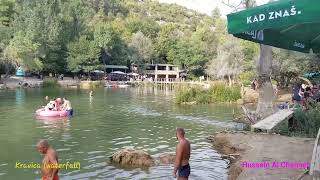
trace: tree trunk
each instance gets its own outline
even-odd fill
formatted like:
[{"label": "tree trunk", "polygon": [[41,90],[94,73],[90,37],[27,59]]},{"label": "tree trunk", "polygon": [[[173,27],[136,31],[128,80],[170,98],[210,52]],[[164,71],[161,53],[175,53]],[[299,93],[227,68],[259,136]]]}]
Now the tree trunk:
[{"label": "tree trunk", "polygon": [[233,86],[232,85],[232,82],[231,77],[229,74],[228,77],[229,87]]},{"label": "tree trunk", "polygon": [[273,104],[274,96],[273,89],[270,77],[272,68],[272,48],[269,46],[260,44],[260,55],[259,62],[257,66],[258,78],[258,91],[259,95],[257,108],[256,111],[257,115],[262,119],[272,114],[273,112]]},{"label": "tree trunk", "polygon": [[6,79],[9,75],[10,73],[10,64],[8,63],[3,64],[5,65],[5,74],[4,78]]}]

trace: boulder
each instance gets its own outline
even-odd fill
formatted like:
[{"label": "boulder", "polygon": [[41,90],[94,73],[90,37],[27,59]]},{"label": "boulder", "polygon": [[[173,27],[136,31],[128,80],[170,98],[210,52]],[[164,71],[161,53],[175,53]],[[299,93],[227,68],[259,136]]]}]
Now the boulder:
[{"label": "boulder", "polygon": [[241,92],[243,103],[257,103],[258,101],[259,93],[256,91],[250,88],[246,87],[245,87],[241,89]]},{"label": "boulder", "polygon": [[244,103],[243,99],[239,99],[235,102],[239,105],[243,105]]},{"label": "boulder", "polygon": [[160,163],[163,164],[174,164],[175,160],[175,156],[176,158],[175,154],[167,153],[163,153],[165,154],[161,154],[159,157]]},{"label": "boulder", "polygon": [[118,164],[122,166],[139,167],[149,167],[155,165],[154,159],[147,153],[141,150],[127,149],[123,149],[114,153],[111,158],[110,157],[112,163],[114,163]]},{"label": "boulder", "polygon": [[198,103],[196,101],[192,101],[190,102],[184,102],[181,104],[186,105],[194,105]]}]

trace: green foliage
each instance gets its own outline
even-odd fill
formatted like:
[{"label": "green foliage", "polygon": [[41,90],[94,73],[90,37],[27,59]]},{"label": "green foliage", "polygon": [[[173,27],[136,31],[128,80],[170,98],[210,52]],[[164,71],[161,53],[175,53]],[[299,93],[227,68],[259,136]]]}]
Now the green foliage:
[{"label": "green foliage", "polygon": [[242,67],[244,56],[239,40],[231,36],[227,36],[227,37],[226,41],[222,44],[219,45],[217,52],[217,57],[208,62],[206,72],[212,77],[219,79],[224,79],[227,77],[229,80],[229,85],[233,84],[232,83],[232,80],[237,79],[239,75],[242,71],[243,67]]},{"label": "green foliage", "polygon": [[147,37],[145,37],[143,33],[139,31],[133,35],[130,43],[129,46],[130,47],[132,51],[131,58],[131,63],[134,63],[139,65],[142,66],[146,63],[152,63],[152,59],[154,54],[153,49],[153,45],[151,39]]},{"label": "green foliage", "polygon": [[[128,65],[132,63],[142,64],[147,63],[172,63],[180,66],[186,70],[190,77],[196,79],[200,76],[209,75],[215,78],[236,80],[241,72],[253,72],[260,47],[255,43],[233,39],[228,36],[226,19],[221,17],[219,9],[214,9],[211,16],[205,15],[178,5],[161,3],[151,0],[138,1],[134,0],[90,0],[86,1],[70,0],[65,1],[59,0],[43,0],[39,1],[33,0],[24,1],[10,0],[0,0],[0,63],[8,65],[9,64],[20,63],[35,71],[62,73],[66,71],[90,71],[104,64]],[[302,74],[307,71],[319,71],[320,67],[317,57],[310,55],[302,56],[297,54],[276,49],[274,52],[273,79],[286,84],[295,76]],[[253,6],[255,1],[243,1],[245,6]]]},{"label": "green foliage", "polygon": [[73,72],[77,72],[81,71],[88,72],[92,71],[101,67],[101,63],[99,61],[98,56],[100,51],[99,47],[97,47],[95,42],[88,36],[82,35],[84,36],[80,36],[79,40],[77,40],[73,42],[68,45],[69,55],[67,59],[68,64],[68,68]]},{"label": "green foliage", "polygon": [[202,104],[204,104],[222,102],[234,102],[241,98],[240,89],[241,88],[237,86],[231,87],[229,87],[224,84],[216,84],[211,87],[211,88],[207,89],[203,89],[198,87],[181,87],[177,89],[176,94],[176,103],[181,104],[187,102],[194,102]]},{"label": "green foliage", "polygon": [[320,127],[320,104],[316,104],[316,106],[306,111],[299,110],[295,111],[294,118],[295,121],[297,121],[297,125],[298,129],[295,130],[294,133],[297,133],[304,136],[311,137],[316,137],[319,129]]},{"label": "green foliage", "polygon": [[252,71],[246,71],[248,72],[244,72],[239,75],[239,79],[242,84],[246,86],[249,86],[254,78],[256,77],[256,72]]},{"label": "green foliage", "polygon": [[[133,62],[138,64],[149,63],[174,63],[183,67],[193,76],[205,75],[203,66],[212,57],[216,55],[216,48],[221,34],[226,33],[225,22],[222,22],[217,8],[214,13],[214,18],[177,5],[162,4],[155,1],[146,0],[142,1],[129,0],[125,1],[119,0],[98,0],[80,1],[70,0],[66,1],[56,0],[46,0],[40,1],[32,0],[26,1],[4,0],[0,2],[0,36],[0,60],[6,63],[17,62],[30,66],[33,70],[59,73],[69,71],[77,72],[82,70],[89,71],[97,67],[99,63],[127,65]],[[19,40],[24,41],[23,45],[29,45],[30,49],[17,49]],[[218,24],[218,29],[225,32],[215,32],[214,24]],[[3,52],[6,48],[9,56],[5,57]],[[29,54],[34,55],[35,59],[31,61]],[[25,37],[20,37],[22,32]]]},{"label": "green foliage", "polygon": [[20,32],[16,34],[16,35],[10,42],[10,43],[6,48],[4,51],[4,55],[6,59],[8,59],[12,62],[14,62],[23,65],[27,68],[31,70],[39,71],[42,70],[43,66],[42,62],[39,59],[39,46],[41,46],[37,43],[33,43],[23,32]]},{"label": "green foliage", "polygon": [[241,44],[243,55],[244,53],[244,58],[243,65],[244,71],[251,71],[255,70],[256,66],[255,61],[258,57],[259,53],[259,45],[256,43],[251,42],[249,41],[241,40],[240,44]]},{"label": "green foliage", "polygon": [[304,72],[313,71],[318,71],[320,70],[319,63],[319,58],[315,55],[305,54],[298,52],[291,51],[275,48],[273,48],[273,53],[272,78],[276,80],[282,88],[283,87],[287,87],[292,79],[293,79],[298,76],[303,76]]},{"label": "green foliage", "polygon": [[9,26],[11,23],[13,19],[14,11],[14,6],[15,0],[1,0],[0,3],[0,25],[7,26]]},{"label": "green foliage", "polygon": [[59,87],[60,86],[57,80],[55,79],[45,79],[43,82],[42,87],[48,87],[52,88]]},{"label": "green foliage", "polygon": [[209,89],[209,91],[211,95],[212,102],[234,102],[241,98],[240,87],[238,86],[234,86],[230,87],[225,85],[226,84],[219,83],[214,85]]}]

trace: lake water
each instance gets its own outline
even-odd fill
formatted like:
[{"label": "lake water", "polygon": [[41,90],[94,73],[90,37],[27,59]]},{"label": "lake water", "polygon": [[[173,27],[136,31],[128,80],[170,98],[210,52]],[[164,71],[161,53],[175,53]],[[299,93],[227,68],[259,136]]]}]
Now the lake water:
[{"label": "lake water", "polygon": [[[202,180],[211,179],[227,179],[227,168],[228,162],[220,158],[219,154],[212,148],[211,144],[206,142],[206,137],[221,128],[232,128],[238,125],[231,121],[233,110],[239,110],[235,105],[202,105],[184,106],[174,104],[173,92],[150,88],[106,89],[101,88],[94,91],[94,97],[90,99],[87,90],[69,89],[19,89],[11,91],[0,91],[0,179],[41,179],[40,169],[15,169],[16,162],[25,163],[41,163],[41,155],[35,150],[35,145],[39,139],[48,139],[50,144],[57,150],[60,163],[68,162],[80,162],[81,166],[80,170],[71,169],[59,171],[60,179],[161,179],[168,180],[172,179],[172,165],[161,165],[153,167],[148,170],[134,169],[123,169],[112,166],[108,161],[110,154],[122,148],[130,148],[141,149],[156,157],[163,153],[174,152],[176,143],[175,127],[184,127],[186,131],[186,137],[192,142],[192,153],[190,163],[192,170],[190,178]],[[75,110],[73,118],[64,120],[37,120],[34,115],[35,110],[40,106],[45,104],[44,96],[54,97],[63,96],[69,97]]]}]

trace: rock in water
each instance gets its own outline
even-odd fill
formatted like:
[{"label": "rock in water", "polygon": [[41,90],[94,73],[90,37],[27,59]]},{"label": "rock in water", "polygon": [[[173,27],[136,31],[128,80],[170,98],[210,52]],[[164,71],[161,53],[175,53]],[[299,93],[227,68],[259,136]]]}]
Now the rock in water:
[{"label": "rock in water", "polygon": [[160,159],[160,163],[163,164],[174,164],[175,160],[175,156],[176,158],[175,154],[165,153],[163,155],[162,153],[159,157]]},{"label": "rock in water", "polygon": [[155,163],[152,157],[147,153],[141,150],[127,149],[123,149],[114,153],[111,158],[111,162],[116,163],[122,166],[141,167],[149,167],[154,165]]}]

